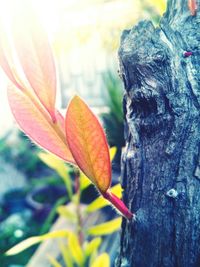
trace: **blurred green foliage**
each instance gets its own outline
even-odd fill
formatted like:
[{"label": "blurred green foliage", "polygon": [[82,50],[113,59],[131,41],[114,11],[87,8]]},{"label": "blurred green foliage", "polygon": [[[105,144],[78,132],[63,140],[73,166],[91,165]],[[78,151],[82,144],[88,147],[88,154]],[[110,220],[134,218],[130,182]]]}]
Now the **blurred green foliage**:
[{"label": "blurred green foliage", "polygon": [[17,131],[10,130],[10,131],[3,136],[0,140],[0,154],[3,159],[8,162],[12,162],[15,165],[16,169],[20,170],[22,172],[28,177],[33,177],[35,173],[36,177],[40,171],[41,165],[42,167],[42,163],[37,154],[39,150],[37,146],[30,142],[30,141],[22,132],[17,130]]},{"label": "blurred green foliage", "polygon": [[103,80],[104,86],[104,90],[106,90],[106,94],[105,103],[108,107],[109,109],[108,113],[104,113],[101,115],[103,120],[104,126],[106,130],[108,140],[110,147],[115,146],[119,148],[123,147],[125,143],[124,138],[124,124],[123,120],[122,101],[123,92],[122,89],[122,83],[119,78],[115,75],[113,71],[109,71],[105,73],[104,73],[102,78]]},{"label": "blurred green foliage", "polygon": [[[82,212],[81,205],[81,196],[91,183],[82,172],[80,173],[74,170],[75,183],[69,183],[68,178],[66,179],[72,173],[72,167],[69,166],[52,154],[41,152],[39,156],[49,167],[54,169],[58,173],[65,184],[68,192],[74,192],[71,196],[71,202],[74,207],[73,211],[68,208],[68,205],[63,205],[62,198],[58,201],[47,219],[46,224],[52,223],[53,218],[57,212],[60,216],[64,217],[75,225],[74,231],[70,230],[60,230],[52,232],[48,232],[48,227],[43,226],[42,235],[29,238],[23,241],[9,250],[8,249],[7,255],[15,255],[30,247],[43,241],[49,239],[62,237],[66,237],[67,244],[60,244],[60,251],[66,266],[69,267],[87,267],[99,266],[104,257],[108,267],[109,267],[109,257],[105,252],[97,259],[98,249],[101,244],[102,240],[99,236],[108,235],[118,230],[121,224],[121,217],[115,218],[97,225],[93,225],[84,230],[82,223],[88,216],[91,212],[91,209],[84,209]],[[92,202],[92,213],[110,204],[100,197]],[[53,266],[62,266],[54,257],[46,255]],[[121,198],[121,186],[118,185],[110,189]],[[113,159],[116,149],[111,149],[110,154]],[[67,171],[69,174],[64,174],[63,170]],[[44,233],[46,229],[48,233]]]}]

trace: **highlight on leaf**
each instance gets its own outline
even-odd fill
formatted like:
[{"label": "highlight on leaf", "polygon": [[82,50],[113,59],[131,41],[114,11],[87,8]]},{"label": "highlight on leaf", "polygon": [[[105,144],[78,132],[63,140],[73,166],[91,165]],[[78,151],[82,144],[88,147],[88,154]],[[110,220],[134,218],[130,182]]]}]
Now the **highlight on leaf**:
[{"label": "highlight on leaf", "polygon": [[111,180],[111,167],[109,151],[108,145],[105,134],[101,125],[97,118],[91,110],[83,100],[79,97],[75,95],[70,102],[67,110],[65,123],[66,131],[66,136],[69,147],[72,154],[78,166],[89,179],[96,185],[100,192],[106,192],[110,186]]}]

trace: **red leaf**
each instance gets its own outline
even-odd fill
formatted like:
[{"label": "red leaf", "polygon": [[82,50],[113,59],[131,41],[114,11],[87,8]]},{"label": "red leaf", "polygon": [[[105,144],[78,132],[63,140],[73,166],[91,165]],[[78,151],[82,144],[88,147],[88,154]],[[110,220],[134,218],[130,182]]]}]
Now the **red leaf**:
[{"label": "red leaf", "polygon": [[65,138],[65,134],[63,128],[63,119],[60,113],[57,116],[57,122],[53,123],[49,115],[36,99],[31,94],[30,96],[26,95],[22,92],[12,85],[8,89],[8,97],[10,106],[13,114],[16,120],[20,127],[28,136],[32,140],[40,146],[56,155],[66,161],[74,164],[75,162],[66,142]]},{"label": "red leaf", "polygon": [[72,154],[78,166],[98,188],[102,192],[106,192],[110,185],[111,179],[111,166],[110,161],[109,150],[105,134],[98,120],[91,110],[81,98],[76,95],[71,101],[68,107],[66,115],[66,135],[68,144]]}]

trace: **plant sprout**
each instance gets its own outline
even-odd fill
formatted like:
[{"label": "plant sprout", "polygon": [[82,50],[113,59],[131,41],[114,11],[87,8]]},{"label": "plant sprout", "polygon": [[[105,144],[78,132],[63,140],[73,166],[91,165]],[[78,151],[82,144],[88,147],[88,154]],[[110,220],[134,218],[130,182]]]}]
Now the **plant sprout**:
[{"label": "plant sprout", "polygon": [[8,88],[8,96],[9,104],[16,121],[22,130],[30,139],[43,148],[49,151],[62,159],[66,162],[74,165],[81,169],[84,174],[91,180],[103,197],[109,201],[125,218],[131,219],[133,215],[121,200],[109,190],[111,182],[111,164],[108,145],[106,137],[102,127],[97,118],[83,100],[78,96],[74,96],[68,106],[65,119],[57,109],[55,105],[57,84],[56,69],[53,54],[46,34],[30,6],[26,6],[26,15],[18,14],[18,17],[14,12],[10,25],[10,34],[7,34],[3,24],[0,25],[0,32],[2,37],[0,41],[0,64],[10,81]]}]

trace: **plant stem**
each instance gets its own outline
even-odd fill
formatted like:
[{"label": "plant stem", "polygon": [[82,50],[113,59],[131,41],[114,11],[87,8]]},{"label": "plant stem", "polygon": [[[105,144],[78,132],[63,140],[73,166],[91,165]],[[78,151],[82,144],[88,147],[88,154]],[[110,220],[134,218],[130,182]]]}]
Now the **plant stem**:
[{"label": "plant stem", "polygon": [[123,202],[123,201],[118,198],[118,197],[109,191],[107,191],[102,193],[102,196],[106,199],[121,213],[126,219],[131,220],[133,218],[134,214],[132,213],[131,212],[126,206]]},{"label": "plant stem", "polygon": [[75,190],[77,197],[76,207],[77,219],[77,228],[79,240],[80,245],[82,246],[84,240],[83,236],[82,227],[83,226],[81,213],[80,208],[80,198],[81,194],[80,189],[80,174],[78,170],[75,170]]}]

